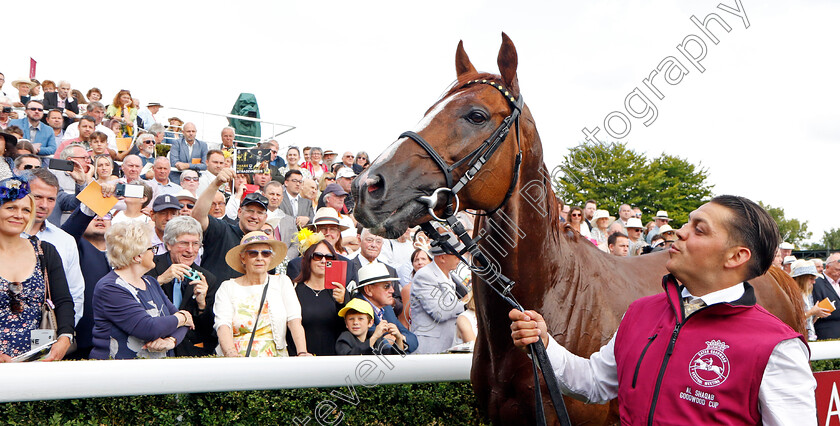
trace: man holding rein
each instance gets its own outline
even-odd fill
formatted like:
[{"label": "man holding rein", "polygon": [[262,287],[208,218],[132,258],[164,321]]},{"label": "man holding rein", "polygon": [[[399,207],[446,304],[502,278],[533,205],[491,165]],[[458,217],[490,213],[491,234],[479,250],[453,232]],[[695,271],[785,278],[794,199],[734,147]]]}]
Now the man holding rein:
[{"label": "man holding rein", "polygon": [[663,280],[664,292],[640,299],[631,304],[611,340],[588,359],[574,355],[550,338],[544,318],[536,312],[512,310],[509,314],[514,344],[520,347],[543,340],[563,393],[590,403],[603,403],[617,397],[622,424],[787,424],[816,425],[815,391],[816,383],[809,366],[809,352],[802,336],[757,304],[753,288],[747,281],[765,273],[771,264],[780,239],[776,223],[761,207],[746,198],[724,195],[713,199],[690,214],[688,223],[677,231],[677,239],[669,249],[668,273]]}]

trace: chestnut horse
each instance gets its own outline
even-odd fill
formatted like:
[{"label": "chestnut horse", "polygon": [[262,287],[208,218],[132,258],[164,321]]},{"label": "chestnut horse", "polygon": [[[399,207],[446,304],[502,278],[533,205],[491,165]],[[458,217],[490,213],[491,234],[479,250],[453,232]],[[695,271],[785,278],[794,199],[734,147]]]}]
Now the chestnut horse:
[{"label": "chestnut horse", "polygon": [[[605,254],[559,221],[557,205],[543,158],[541,142],[527,105],[522,110],[519,128],[513,128],[491,159],[459,194],[461,208],[490,211],[502,205],[498,212],[476,221],[475,235],[482,236],[479,247],[501,273],[517,282],[512,293],[524,307],[542,312],[554,339],[579,356],[587,357],[609,341],[631,301],[660,291],[668,254],[663,252],[626,259]],[[496,86],[502,86],[518,98],[517,53],[511,40],[504,34],[498,57],[499,75],[478,73],[459,42],[456,54],[457,83],[428,110],[415,131],[450,165],[463,158],[485,140],[511,112],[511,105]],[[479,332],[475,346],[471,379],[479,404],[495,424],[533,424],[535,415],[532,367],[527,355],[513,346],[507,314],[511,308],[485,285],[493,276],[474,274],[474,295],[476,302]],[[402,136],[382,153],[353,183],[357,220],[377,234],[396,239],[406,228],[431,220],[426,206],[417,200],[446,185],[443,173],[426,150],[410,139]],[[799,332],[805,331],[800,296],[792,279],[776,268],[767,274],[752,281],[759,303]],[[565,398],[573,424],[611,424],[617,422],[617,412],[608,405],[589,405]],[[543,404],[549,423],[557,423],[546,388],[542,382]],[[505,197],[515,177],[515,157],[521,148],[522,162],[511,197]],[[466,172],[466,164],[454,170],[456,180]],[[497,85],[467,83],[476,79],[491,81]]]}]

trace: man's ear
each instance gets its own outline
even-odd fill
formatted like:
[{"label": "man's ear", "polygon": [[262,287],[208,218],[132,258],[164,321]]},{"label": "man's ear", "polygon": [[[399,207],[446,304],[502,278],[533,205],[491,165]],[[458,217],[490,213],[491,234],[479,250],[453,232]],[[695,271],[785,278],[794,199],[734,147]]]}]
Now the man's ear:
[{"label": "man's ear", "polygon": [[751,251],[747,247],[743,246],[735,246],[730,248],[726,252],[726,256],[724,264],[724,268],[729,269],[735,269],[739,268],[748,263],[751,258]]}]

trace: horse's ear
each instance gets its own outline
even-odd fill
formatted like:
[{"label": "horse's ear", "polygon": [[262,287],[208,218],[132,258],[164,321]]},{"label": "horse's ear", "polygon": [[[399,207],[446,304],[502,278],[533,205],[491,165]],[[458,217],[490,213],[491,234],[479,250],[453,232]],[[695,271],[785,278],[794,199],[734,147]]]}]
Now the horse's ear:
[{"label": "horse's ear", "polygon": [[456,58],[455,62],[456,68],[456,72],[459,79],[463,75],[470,73],[477,73],[476,69],[471,62],[466,52],[463,47],[463,41],[461,40],[458,44],[456,52]]},{"label": "horse's ear", "polygon": [[519,93],[518,81],[516,72],[518,64],[518,56],[514,45],[510,38],[503,32],[502,37],[503,41],[498,55],[497,62],[504,83],[515,93]]}]

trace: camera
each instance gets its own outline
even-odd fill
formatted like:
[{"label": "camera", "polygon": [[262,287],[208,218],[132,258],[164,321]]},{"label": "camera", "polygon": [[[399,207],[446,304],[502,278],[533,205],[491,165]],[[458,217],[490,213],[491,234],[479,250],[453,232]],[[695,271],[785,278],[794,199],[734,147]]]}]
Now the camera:
[{"label": "camera", "polygon": [[6,113],[7,114],[12,112],[12,107],[2,107],[2,113]]}]

